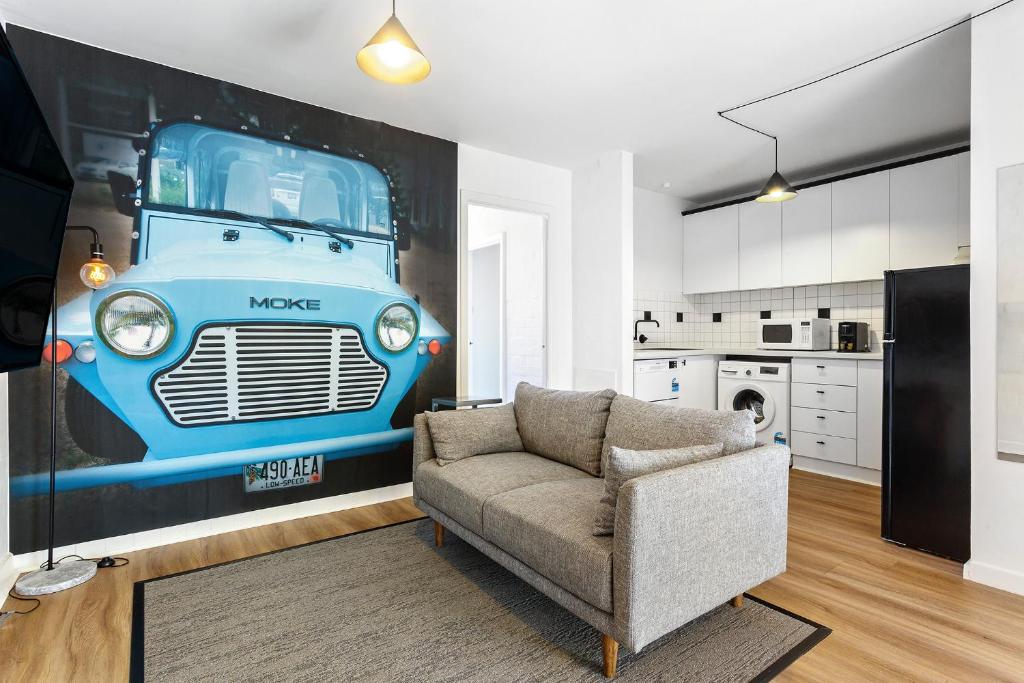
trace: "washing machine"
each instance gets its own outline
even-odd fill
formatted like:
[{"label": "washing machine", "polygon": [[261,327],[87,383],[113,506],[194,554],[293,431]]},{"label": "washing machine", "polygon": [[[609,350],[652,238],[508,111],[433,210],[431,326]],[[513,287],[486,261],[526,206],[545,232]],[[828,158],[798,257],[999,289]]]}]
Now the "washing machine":
[{"label": "washing machine", "polygon": [[775,443],[788,444],[790,429],[790,363],[737,361],[720,361],[718,369],[718,410],[751,410],[755,415],[758,443]]}]

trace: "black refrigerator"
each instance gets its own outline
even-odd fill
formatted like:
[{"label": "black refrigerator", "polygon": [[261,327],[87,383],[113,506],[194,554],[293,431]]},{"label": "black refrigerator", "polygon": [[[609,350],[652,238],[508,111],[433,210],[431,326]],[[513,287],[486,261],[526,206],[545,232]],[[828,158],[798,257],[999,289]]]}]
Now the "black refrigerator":
[{"label": "black refrigerator", "polygon": [[965,563],[970,558],[970,338],[969,265],[936,267],[885,272],[882,506],[882,537],[889,541]]}]

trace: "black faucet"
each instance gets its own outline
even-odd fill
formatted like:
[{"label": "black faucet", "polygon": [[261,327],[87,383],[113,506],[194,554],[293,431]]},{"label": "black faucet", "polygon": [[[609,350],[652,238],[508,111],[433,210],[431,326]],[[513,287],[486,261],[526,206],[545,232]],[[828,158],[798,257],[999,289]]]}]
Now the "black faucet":
[{"label": "black faucet", "polygon": [[635,321],[634,328],[634,336],[633,340],[638,342],[642,344],[646,342],[648,338],[646,335],[640,334],[638,336],[638,325],[642,322],[648,322],[653,323],[660,328],[660,322],[654,319],[639,319]]}]

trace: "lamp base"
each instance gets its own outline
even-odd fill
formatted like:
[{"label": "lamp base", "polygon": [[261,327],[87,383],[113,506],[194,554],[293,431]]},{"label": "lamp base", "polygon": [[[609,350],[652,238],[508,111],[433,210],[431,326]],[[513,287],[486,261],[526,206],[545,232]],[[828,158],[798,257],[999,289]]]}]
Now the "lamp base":
[{"label": "lamp base", "polygon": [[81,584],[89,580],[96,574],[97,566],[96,562],[85,560],[63,561],[54,565],[52,569],[41,569],[25,575],[16,582],[15,589],[18,594],[24,596],[35,596],[49,594],[65,590]]}]

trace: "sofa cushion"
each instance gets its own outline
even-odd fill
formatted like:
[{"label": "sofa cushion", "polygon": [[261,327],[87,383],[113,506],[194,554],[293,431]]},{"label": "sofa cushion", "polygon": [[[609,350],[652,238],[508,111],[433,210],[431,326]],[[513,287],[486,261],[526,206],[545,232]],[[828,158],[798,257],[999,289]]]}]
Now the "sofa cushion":
[{"label": "sofa cushion", "polygon": [[612,562],[613,542],[611,537],[597,537],[592,534],[594,519],[599,509],[604,487],[602,479],[587,477],[538,484],[513,490],[490,498],[483,508],[483,525],[485,538],[547,578],[588,603],[606,612],[612,612]]},{"label": "sofa cushion", "polygon": [[617,393],[610,389],[594,392],[584,392],[544,389],[522,382],[516,388],[514,408],[520,436],[527,451],[570,465],[595,476],[600,474],[602,446],[611,403]]},{"label": "sofa cushion", "polygon": [[441,466],[464,458],[490,453],[523,451],[523,445],[518,432],[515,414],[511,403],[493,408],[443,411],[426,413],[428,426],[438,462]]},{"label": "sofa cushion", "polygon": [[619,394],[615,396],[609,414],[602,455],[602,471],[606,470],[609,451],[613,447],[635,450],[657,450],[717,443],[723,443],[723,455],[728,455],[752,448],[756,445],[756,432],[753,414],[749,411],[718,411],[672,407],[644,401]]},{"label": "sofa cushion", "polygon": [[482,509],[485,502],[493,496],[521,487],[546,482],[566,479],[589,478],[585,473],[563,464],[526,452],[506,452],[479,456],[453,462],[443,467],[439,466],[436,459],[421,463],[414,473],[415,495],[448,515],[473,532],[483,536]]},{"label": "sofa cushion", "polygon": [[594,522],[593,534],[597,536],[613,534],[618,493],[621,486],[631,479],[656,472],[671,469],[721,456],[723,447],[721,443],[680,448],[646,451],[636,451],[612,446],[604,473],[605,485],[600,508]]}]

